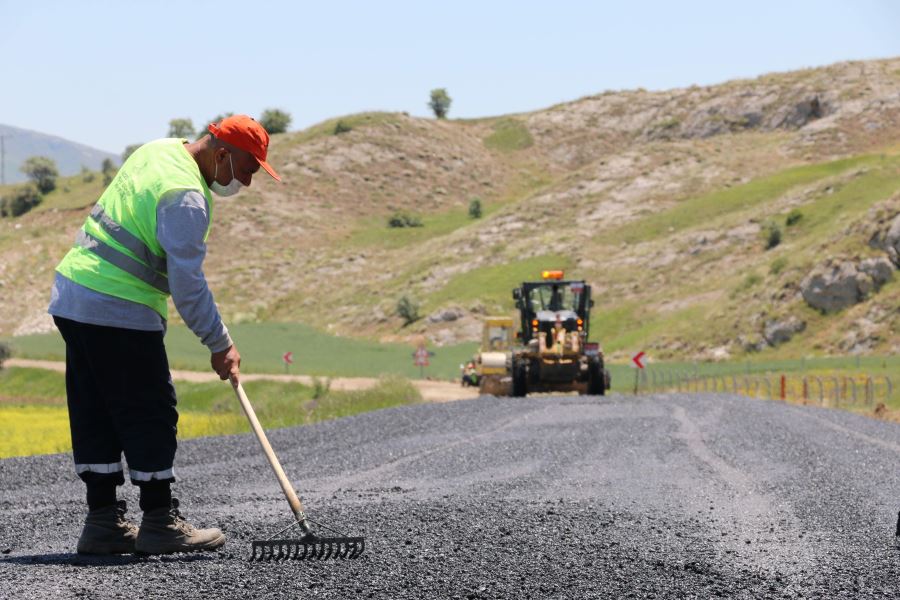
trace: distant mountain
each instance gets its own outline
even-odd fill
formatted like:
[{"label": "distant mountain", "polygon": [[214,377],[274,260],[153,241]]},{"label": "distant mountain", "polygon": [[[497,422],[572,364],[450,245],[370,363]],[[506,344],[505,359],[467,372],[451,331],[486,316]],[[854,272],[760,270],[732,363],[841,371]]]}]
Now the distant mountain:
[{"label": "distant mountain", "polygon": [[55,161],[61,175],[65,176],[77,174],[83,166],[98,171],[103,160],[110,157],[117,165],[120,161],[120,156],[55,136],[1,124],[0,125],[0,136],[4,136],[5,158],[3,165],[4,183],[15,183],[25,181],[26,177],[19,169],[27,158],[38,155],[49,157]]}]

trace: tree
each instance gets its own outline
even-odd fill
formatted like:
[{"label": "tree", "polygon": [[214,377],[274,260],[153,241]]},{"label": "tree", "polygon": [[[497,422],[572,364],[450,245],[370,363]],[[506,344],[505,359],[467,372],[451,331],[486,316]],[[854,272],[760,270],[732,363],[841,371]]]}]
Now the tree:
[{"label": "tree", "polygon": [[110,158],[105,158],[102,163],[101,168],[104,178],[103,180],[104,186],[108,186],[114,177],[117,171],[116,166]]},{"label": "tree", "polygon": [[437,88],[430,91],[430,101],[428,105],[438,119],[446,118],[446,116],[449,111],[452,100],[448,94],[446,88]]},{"label": "tree", "polygon": [[138,143],[137,144],[133,144],[126,146],[121,155],[122,161],[123,165],[127,160],[139,147],[144,144]]},{"label": "tree", "polygon": [[195,135],[195,130],[191,119],[187,118],[176,118],[169,121],[169,131],[167,137],[174,138],[193,138]]},{"label": "tree", "polygon": [[286,132],[291,122],[291,117],[288,112],[277,109],[266,109],[262,114],[259,120],[260,123],[267,132],[272,135]]},{"label": "tree", "polygon": [[58,171],[55,163],[52,159],[42,156],[34,156],[27,159],[20,169],[24,173],[36,184],[39,191],[43,194],[48,193],[54,190],[56,186],[56,179],[58,176]]},{"label": "tree", "polygon": [[3,363],[6,360],[11,356],[11,351],[9,346],[5,343],[0,342],[0,369],[2,369]]},{"label": "tree", "polygon": [[416,321],[420,318],[418,313],[419,307],[415,301],[404,295],[398,301],[396,309],[397,313],[404,321],[404,327]]},{"label": "tree", "polygon": [[0,216],[6,217],[7,216],[16,217],[26,213],[39,204],[40,204],[43,198],[37,187],[33,184],[29,183],[14,189],[8,196],[4,197],[0,203]]}]

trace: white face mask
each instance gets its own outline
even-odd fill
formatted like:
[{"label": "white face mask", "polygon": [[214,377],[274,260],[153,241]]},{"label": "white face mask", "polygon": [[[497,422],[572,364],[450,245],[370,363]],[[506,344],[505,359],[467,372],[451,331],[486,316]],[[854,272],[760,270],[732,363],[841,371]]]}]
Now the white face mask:
[{"label": "white face mask", "polygon": [[226,197],[231,196],[239,192],[243,184],[234,177],[233,166],[230,152],[229,155],[229,161],[232,174],[232,179],[228,185],[224,185],[220,184],[216,181],[218,164],[216,162],[216,166],[213,183],[209,186],[212,191],[219,196]]}]

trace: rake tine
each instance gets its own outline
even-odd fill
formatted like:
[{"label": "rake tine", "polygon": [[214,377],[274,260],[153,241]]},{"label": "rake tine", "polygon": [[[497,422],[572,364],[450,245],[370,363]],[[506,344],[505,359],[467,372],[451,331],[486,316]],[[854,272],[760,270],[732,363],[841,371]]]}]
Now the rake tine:
[{"label": "rake tine", "polygon": [[348,548],[346,543],[340,542],[337,546],[337,550],[335,554],[335,558],[344,559],[348,556]]}]

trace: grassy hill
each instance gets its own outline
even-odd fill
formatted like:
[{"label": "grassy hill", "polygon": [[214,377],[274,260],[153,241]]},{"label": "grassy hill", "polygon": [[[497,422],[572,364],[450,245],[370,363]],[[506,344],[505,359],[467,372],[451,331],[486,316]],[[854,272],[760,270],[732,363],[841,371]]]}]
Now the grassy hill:
[{"label": "grassy hill", "polygon": [[54,160],[61,174],[65,176],[76,175],[84,167],[99,171],[103,159],[110,158],[118,165],[120,156],[55,136],[10,126],[0,124],[0,133],[5,139],[5,151],[4,170],[5,182],[9,184],[24,182],[27,178],[19,169],[26,159],[33,156],[46,156]]},{"label": "grassy hill", "polygon": [[[865,332],[867,353],[884,354],[900,351],[900,281],[897,277],[863,302],[827,317],[808,307],[798,293],[800,281],[825,259],[879,256],[869,243],[875,215],[900,212],[900,59],[851,63],[679,90],[607,92],[534,112],[474,120],[430,120],[394,113],[370,113],[340,117],[301,132],[274,136],[269,155],[284,179],[282,186],[261,176],[235,199],[218,201],[206,273],[228,323],[301,323],[323,333],[408,344],[421,338],[452,347],[476,340],[483,314],[511,311],[510,287],[546,268],[564,268],[569,276],[586,278],[595,288],[594,337],[619,358],[639,346],[657,357],[679,360],[744,356],[768,320],[793,316],[806,322],[806,329],[785,344],[762,351],[769,359],[848,352],[847,332]],[[46,331],[45,306],[53,267],[65,251],[99,191],[74,177],[31,215],[0,221],[0,284],[4,297],[0,336]],[[397,300],[405,295],[417,301],[423,318],[406,327],[395,313]],[[386,222],[396,210],[420,216],[424,227],[391,229]],[[469,219],[466,207],[476,197],[485,206],[482,219]],[[773,226],[779,227],[782,243],[767,250],[766,236]],[[445,320],[444,309],[453,309],[457,319]]]}]

